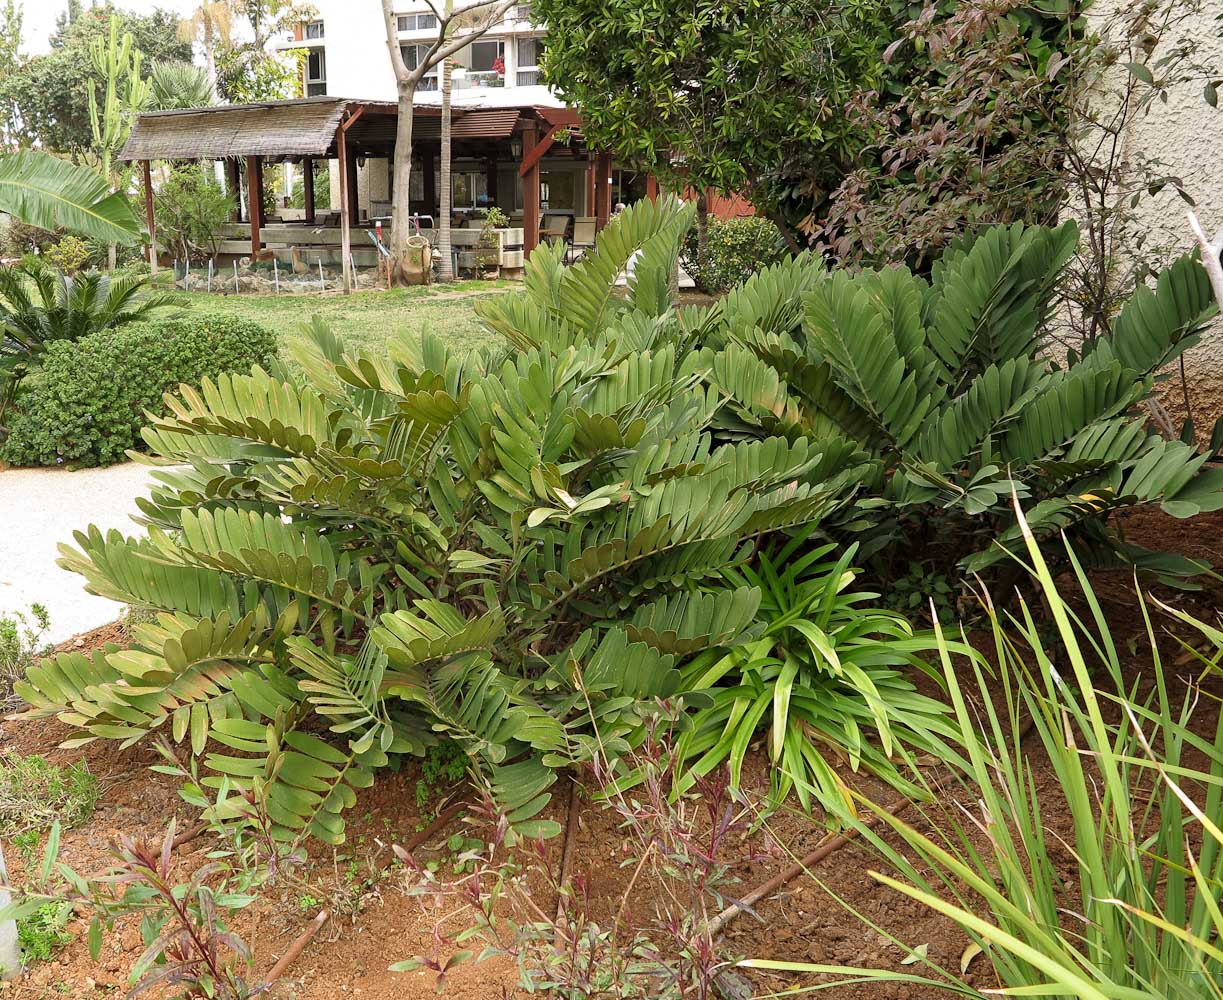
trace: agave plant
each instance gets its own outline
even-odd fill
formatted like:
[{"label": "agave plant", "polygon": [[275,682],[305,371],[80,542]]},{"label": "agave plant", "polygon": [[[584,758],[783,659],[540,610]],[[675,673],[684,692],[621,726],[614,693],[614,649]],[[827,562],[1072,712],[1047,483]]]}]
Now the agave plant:
[{"label": "agave plant", "polygon": [[29,262],[10,268],[0,269],[0,415],[11,401],[22,379],[35,367],[49,343],[59,340],[75,341],[94,333],[146,318],[152,313],[178,303],[174,296],[165,293],[147,294],[148,277],[139,275],[113,277],[96,272],[79,272],[71,277],[36,262]]},{"label": "agave plant", "polygon": [[[1197,721],[1211,699],[1195,682],[1183,687],[1168,674],[1151,620],[1145,619],[1151,662],[1144,665],[1141,689],[1124,668],[1107,620],[1072,549],[1067,551],[1088,613],[1081,619],[1062,594],[1032,533],[1025,545],[1056,632],[1052,638],[1026,607],[1006,619],[989,607],[996,654],[993,664],[977,659],[969,670],[957,671],[941,634],[941,657],[954,709],[966,736],[964,768],[938,792],[940,807],[927,810],[922,830],[868,802],[864,807],[881,821],[878,826],[856,825],[889,870],[871,873],[880,883],[950,918],[965,931],[996,976],[996,988],[978,991],[964,981],[961,970],[942,968],[918,955],[929,974],[752,960],[748,966],[935,987],[963,996],[997,994],[1107,1000],[1203,1000],[1223,997],[1223,917],[1217,901],[1223,878],[1223,721],[1213,709],[1205,727]],[[1174,611],[1197,634],[1198,643],[1185,645],[1212,675],[1223,657],[1223,631]],[[1056,777],[1038,792],[1033,773],[1042,756]],[[1035,747],[1018,740],[1024,718],[1033,720]],[[1067,849],[1074,855],[1070,873],[1056,858]],[[1214,649],[1208,657],[1195,649],[1203,636]],[[1065,825],[1050,821],[1055,812],[1067,817]]]},{"label": "agave plant", "polygon": [[[733,398],[734,432],[743,436],[811,437],[826,451],[833,440],[869,454],[875,470],[864,486],[877,525],[862,542],[873,569],[886,578],[891,562],[918,559],[950,573],[982,573],[1022,546],[1009,501],[1013,492],[1024,500],[1032,530],[1041,539],[1067,532],[1080,555],[1094,564],[1136,564],[1170,578],[1194,570],[1185,561],[1136,549],[1108,529],[1108,515],[1129,506],[1154,505],[1179,518],[1223,507],[1223,470],[1205,467],[1210,455],[1150,431],[1143,406],[1162,370],[1191,346],[1215,311],[1206,274],[1195,260],[1183,257],[1160,275],[1154,288],[1139,286],[1113,325],[1112,336],[1095,341],[1086,354],[1059,357],[1050,341],[1055,287],[1078,238],[1073,222],[1053,230],[1019,226],[993,228],[953,246],[935,266],[929,281],[902,268],[822,275],[814,263],[804,267],[805,296],[787,295],[769,275],[751,285],[752,314],[782,319],[766,324],[734,320],[714,325],[718,357],[708,360],[713,383]],[[794,264],[774,272],[795,287]],[[746,286],[730,306],[740,309]]]},{"label": "agave plant", "polygon": [[[380,357],[353,356],[322,327],[296,353],[301,376],[280,370],[223,377],[169,400],[170,414],[145,432],[158,485],[141,505],[148,533],[135,539],[91,529],[65,550],[63,564],[83,574],[90,591],[158,612],[129,650],[62,654],[31,671],[20,692],[38,714],[55,715],[81,730],[80,742],[102,737],[132,742],[162,732],[202,757],[217,816],[243,821],[227,790],[254,791],[282,840],[342,838],[342,813],[392,753],[420,753],[444,735],[462,745],[519,830],[535,834],[555,828],[538,820],[558,765],[622,748],[660,698],[682,702],[680,659],[714,646],[729,647],[752,628],[761,593],[747,582],[708,596],[698,586],[752,555],[757,538],[816,521],[850,494],[846,454],[814,452],[806,440],[722,443],[710,431],[725,400],[707,388],[667,294],[681,235],[691,222],[691,209],[663,201],[629,209],[602,233],[596,252],[568,270],[545,251],[527,279],[556,303],[550,344],[511,335],[512,352],[460,356],[435,339],[397,343]],[[637,255],[623,299],[614,282]]]}]

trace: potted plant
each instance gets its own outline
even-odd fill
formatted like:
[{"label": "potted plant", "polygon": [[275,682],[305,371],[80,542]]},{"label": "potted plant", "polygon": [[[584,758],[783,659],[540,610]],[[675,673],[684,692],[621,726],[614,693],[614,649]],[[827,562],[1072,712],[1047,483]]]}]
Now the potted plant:
[{"label": "potted plant", "polygon": [[497,230],[508,226],[509,220],[508,215],[498,207],[492,205],[485,212],[481,228],[479,247],[476,252],[476,262],[479,269],[489,268],[493,277],[499,276],[501,260],[501,241]]}]

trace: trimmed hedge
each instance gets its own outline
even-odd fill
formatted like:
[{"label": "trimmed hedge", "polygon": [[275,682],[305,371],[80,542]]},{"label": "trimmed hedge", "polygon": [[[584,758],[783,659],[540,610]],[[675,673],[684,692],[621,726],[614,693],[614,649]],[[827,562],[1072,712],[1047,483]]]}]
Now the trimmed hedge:
[{"label": "trimmed hedge", "polygon": [[277,354],[275,334],[260,325],[236,317],[213,314],[193,314],[185,317],[134,324],[90,335],[76,342],[55,342],[48,347],[37,382],[18,398],[18,412],[11,415],[8,437],[0,444],[0,459],[14,465],[107,465],[123,460],[126,451],[140,444],[139,430],[146,424],[145,411],[164,412],[163,394],[183,383],[196,385],[225,371],[247,371],[254,363],[265,367]]},{"label": "trimmed hedge", "polygon": [[683,251],[683,265],[701,290],[711,294],[723,293],[741,284],[757,272],[780,261],[787,253],[785,242],[776,225],[767,219],[758,216],[722,220],[710,219],[705,252],[698,255],[696,229],[691,230],[686,239]]}]

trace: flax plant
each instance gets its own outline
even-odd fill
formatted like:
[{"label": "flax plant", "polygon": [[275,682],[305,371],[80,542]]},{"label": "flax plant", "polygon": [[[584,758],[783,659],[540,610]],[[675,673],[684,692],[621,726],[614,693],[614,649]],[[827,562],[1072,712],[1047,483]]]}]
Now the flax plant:
[{"label": "flax plant", "polygon": [[1200,680],[1217,669],[1223,650],[1223,633],[1181,612],[1171,612],[1215,646],[1214,655],[1196,654],[1202,668],[1186,687],[1173,681],[1158,649],[1156,628],[1140,599],[1150,661],[1138,675],[1125,669],[1103,610],[1072,550],[1069,561],[1082,592],[1082,616],[1062,594],[1021,516],[1032,574],[1047,605],[1047,618],[1025,601],[1010,615],[985,601],[993,632],[993,663],[983,656],[953,665],[949,642],[940,630],[941,661],[969,765],[940,791],[942,807],[925,809],[925,832],[863,799],[864,811],[879,821],[857,827],[885,865],[871,875],[881,883],[954,920],[981,951],[992,979],[974,988],[959,970],[948,970],[910,950],[929,974],[749,960],[749,967],[853,975],[853,979],[932,985],[963,996],[1003,995],[1118,1000],[1220,1000],[1223,996],[1223,914],[1217,901],[1223,884],[1223,718],[1203,727],[1198,714],[1218,715]]}]

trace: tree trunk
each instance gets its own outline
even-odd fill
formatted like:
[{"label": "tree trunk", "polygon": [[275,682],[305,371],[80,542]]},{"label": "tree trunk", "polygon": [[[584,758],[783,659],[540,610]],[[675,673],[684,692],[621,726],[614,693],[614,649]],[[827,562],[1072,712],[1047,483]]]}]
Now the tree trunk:
[{"label": "tree trunk", "polygon": [[707,245],[709,218],[707,198],[705,190],[701,189],[696,198],[697,210],[696,222],[697,226],[697,243],[698,255],[703,256]]},{"label": "tree trunk", "polygon": [[109,243],[107,252],[108,264],[108,269],[111,273],[117,268],[117,247],[115,243]]},{"label": "tree trunk", "polygon": [[445,59],[440,66],[442,115],[441,119],[440,190],[438,253],[439,253],[438,272],[439,281],[446,282],[455,280],[453,264],[451,226],[452,192],[451,163],[451,70],[450,59]]},{"label": "tree trunk", "polygon": [[207,78],[215,93],[217,81],[215,58],[215,43],[214,28],[211,12],[207,0],[201,8],[203,19],[203,28]]},{"label": "tree trunk", "polygon": [[398,84],[398,113],[393,166],[393,196],[390,247],[392,274],[398,282],[406,255],[411,234],[410,185],[413,132],[413,116],[416,79],[409,79]]}]

